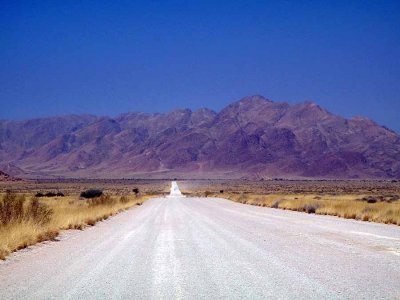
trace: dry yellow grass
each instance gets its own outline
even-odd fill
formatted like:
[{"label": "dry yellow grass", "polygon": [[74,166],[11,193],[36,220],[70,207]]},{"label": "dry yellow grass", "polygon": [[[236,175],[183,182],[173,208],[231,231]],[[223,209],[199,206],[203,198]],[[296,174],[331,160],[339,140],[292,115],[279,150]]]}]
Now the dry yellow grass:
[{"label": "dry yellow grass", "polygon": [[[0,223],[0,259],[3,259],[12,252],[46,240],[54,240],[57,236],[60,230],[69,229],[81,229],[93,225],[97,222],[106,219],[110,216],[114,215],[135,205],[140,205],[151,196],[137,197],[133,195],[120,197],[115,195],[107,204],[91,204],[90,200],[81,200],[76,196],[48,198],[39,198],[40,205],[51,211],[50,219],[44,223],[28,217],[12,220],[3,224]],[[31,202],[25,200],[24,206],[26,211]]]},{"label": "dry yellow grass", "polygon": [[252,194],[225,194],[214,194],[213,196],[226,198],[238,202],[252,205],[299,211],[324,215],[329,215],[358,220],[378,222],[382,223],[400,225],[400,201],[391,201],[387,199],[374,203],[370,203],[360,200],[366,195],[345,194],[347,195],[326,195],[304,194],[306,195],[290,194],[256,195]]}]

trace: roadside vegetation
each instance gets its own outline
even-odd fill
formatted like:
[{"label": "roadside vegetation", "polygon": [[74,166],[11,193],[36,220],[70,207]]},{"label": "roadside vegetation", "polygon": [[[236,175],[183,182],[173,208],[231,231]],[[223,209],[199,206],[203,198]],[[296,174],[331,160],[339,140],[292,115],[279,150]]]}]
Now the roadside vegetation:
[{"label": "roadside vegetation", "polygon": [[59,194],[43,196],[43,194],[27,194],[8,192],[0,196],[0,259],[3,259],[12,252],[46,240],[55,240],[61,230],[70,229],[83,229],[131,207],[135,205],[140,205],[151,196],[141,195],[137,193],[119,196],[104,194],[98,190],[87,190],[80,196],[64,196],[64,194]]},{"label": "roadside vegetation", "polygon": [[215,193],[205,192],[205,197],[209,196],[222,197],[240,203],[273,208],[290,210],[323,215],[330,215],[344,218],[383,223],[390,224],[400,225],[400,195],[377,196],[348,194],[339,195],[291,194],[280,194],[262,195],[239,193],[225,193],[221,192]]},{"label": "roadside vegetation", "polygon": [[225,198],[240,203],[273,208],[290,210],[323,215],[331,215],[351,219],[400,225],[400,181],[396,180],[286,180],[282,179],[260,180],[250,180],[234,179],[232,180],[195,180],[179,182],[182,193],[188,196],[201,197],[214,197]]}]

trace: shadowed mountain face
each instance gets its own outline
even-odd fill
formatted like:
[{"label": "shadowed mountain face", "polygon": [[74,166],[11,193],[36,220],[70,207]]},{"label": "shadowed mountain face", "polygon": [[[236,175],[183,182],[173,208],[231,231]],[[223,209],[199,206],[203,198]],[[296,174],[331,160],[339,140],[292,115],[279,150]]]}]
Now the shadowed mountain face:
[{"label": "shadowed mountain face", "polygon": [[284,177],[293,178],[400,178],[400,135],[365,118],[346,119],[332,114],[315,104],[310,102],[293,105],[272,102],[260,96],[251,96],[231,104],[218,113],[204,108],[194,112],[186,109],[163,114],[133,113],[123,114],[115,118],[87,116],[70,116],[22,121],[0,121],[0,169],[12,175],[29,176],[106,177],[163,177],[183,175],[200,178],[235,178],[239,177],[258,178]]}]

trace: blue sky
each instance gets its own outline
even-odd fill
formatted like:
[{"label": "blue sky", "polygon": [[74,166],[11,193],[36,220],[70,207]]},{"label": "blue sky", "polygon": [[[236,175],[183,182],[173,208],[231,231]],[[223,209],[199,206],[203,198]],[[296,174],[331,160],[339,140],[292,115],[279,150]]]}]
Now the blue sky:
[{"label": "blue sky", "polygon": [[112,116],[127,111],[161,112],[186,107],[194,109],[207,107],[217,110],[246,95],[260,94],[275,101],[294,103],[311,100],[333,112],[347,117],[363,115],[400,132],[400,1],[123,1],[15,1],[0,1],[0,119],[23,119],[43,116],[87,113]]}]

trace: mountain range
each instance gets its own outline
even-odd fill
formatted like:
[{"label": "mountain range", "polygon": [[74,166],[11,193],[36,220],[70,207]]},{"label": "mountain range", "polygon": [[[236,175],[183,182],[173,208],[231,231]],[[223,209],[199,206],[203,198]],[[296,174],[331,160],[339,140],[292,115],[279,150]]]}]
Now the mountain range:
[{"label": "mountain range", "polygon": [[235,102],[218,112],[205,108],[194,111],[182,109],[166,113],[150,113],[134,112],[122,114],[114,118],[85,115],[74,115],[18,121],[0,120],[0,169],[13,176],[28,178],[40,177],[109,178],[170,178],[175,177],[198,178],[249,178],[258,179],[281,178],[342,178],[377,179],[400,178],[400,137],[397,133],[366,118],[358,117],[347,119],[331,113],[312,102],[306,102],[292,105],[284,102],[273,102],[261,96],[250,96]]}]

